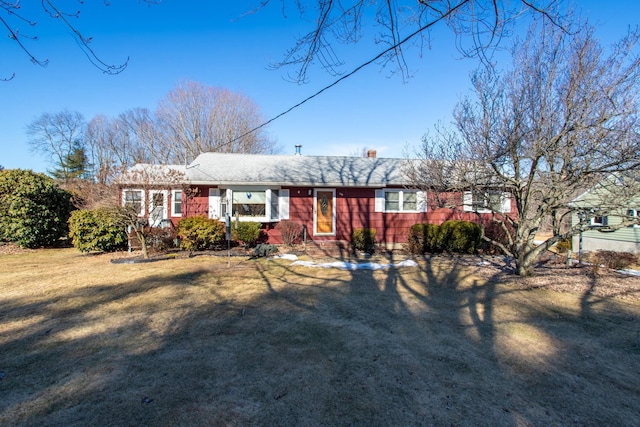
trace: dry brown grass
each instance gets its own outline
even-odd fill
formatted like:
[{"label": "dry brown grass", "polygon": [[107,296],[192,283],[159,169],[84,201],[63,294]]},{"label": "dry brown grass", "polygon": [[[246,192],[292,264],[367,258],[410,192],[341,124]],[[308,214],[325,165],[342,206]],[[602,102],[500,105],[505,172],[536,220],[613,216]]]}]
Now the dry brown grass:
[{"label": "dry brown grass", "polygon": [[0,255],[3,267],[0,282],[0,425],[115,425],[275,425],[458,426],[640,425],[640,279],[605,272],[595,277],[582,268],[542,267],[537,278],[519,279],[507,274],[500,259],[478,268],[476,258],[436,258],[419,261],[420,267],[377,271],[347,271],[290,266],[290,261],[238,258],[231,259],[201,256],[138,264],[111,264],[109,255],[89,256],[70,250],[40,250]]}]

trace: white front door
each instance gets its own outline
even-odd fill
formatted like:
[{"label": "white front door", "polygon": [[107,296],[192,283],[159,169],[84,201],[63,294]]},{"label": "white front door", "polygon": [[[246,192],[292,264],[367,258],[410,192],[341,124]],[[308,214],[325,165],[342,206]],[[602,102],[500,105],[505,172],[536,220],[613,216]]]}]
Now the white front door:
[{"label": "white front door", "polygon": [[168,192],[163,190],[152,190],[149,195],[150,199],[149,212],[149,225],[152,227],[156,227],[160,226],[163,220],[168,218]]}]

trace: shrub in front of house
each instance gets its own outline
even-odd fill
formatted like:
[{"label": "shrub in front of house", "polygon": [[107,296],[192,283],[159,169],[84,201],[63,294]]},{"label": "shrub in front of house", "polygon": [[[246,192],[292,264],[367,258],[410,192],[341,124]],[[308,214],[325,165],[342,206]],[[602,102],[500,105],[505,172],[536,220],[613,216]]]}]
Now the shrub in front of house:
[{"label": "shrub in front of house", "polygon": [[294,245],[297,240],[300,239],[302,232],[302,225],[296,222],[288,220],[282,220],[277,224],[275,228],[279,230],[281,234],[284,245],[289,246]]},{"label": "shrub in front of house", "polygon": [[176,246],[176,242],[175,244],[177,234],[174,228],[167,228],[153,227],[148,230],[146,239],[148,248],[155,252],[165,252]]},{"label": "shrub in front of house", "polygon": [[118,212],[118,208],[99,208],[92,210],[79,210],[72,212],[69,221],[69,235],[75,248],[82,252],[111,252],[127,249],[127,235],[126,230],[119,219],[121,216]]},{"label": "shrub in front of house", "polygon": [[453,253],[460,253],[469,254],[477,252],[482,243],[482,230],[480,225],[469,221],[455,220],[451,220],[443,223],[440,227],[439,234],[442,250]]},{"label": "shrub in front of house", "polygon": [[[484,225],[484,234],[487,238],[499,243],[509,248],[509,233],[513,236],[514,231],[512,226],[506,224],[502,224],[494,221],[490,221]],[[485,254],[498,254],[502,253],[501,249],[494,244],[483,240],[482,245],[482,249]],[[506,225],[506,231],[503,225]]]},{"label": "shrub in front of house", "polygon": [[353,230],[351,238],[352,238],[352,246],[354,251],[359,251],[368,253],[372,253],[375,251],[376,235],[376,230],[368,228],[359,228]]},{"label": "shrub in front of house", "polygon": [[207,218],[203,215],[183,218],[177,225],[177,234],[180,239],[180,247],[185,250],[190,251],[204,250],[211,249],[224,242],[226,232],[224,223],[214,219]]},{"label": "shrub in front of house", "polygon": [[440,245],[441,245],[440,238],[440,227],[436,224],[418,223],[410,227],[408,242],[408,249],[410,253],[419,254],[439,252],[441,250]]},{"label": "shrub in front of house", "polygon": [[254,248],[255,256],[258,257],[267,257],[272,254],[274,254],[278,252],[278,247],[275,245],[263,243],[256,245],[255,250]]},{"label": "shrub in front of house", "polygon": [[53,179],[41,173],[35,173],[30,170],[13,169],[0,171],[0,240],[12,242],[22,247],[31,248],[53,246],[59,243],[60,239],[67,237],[69,230],[68,220],[74,208],[71,201],[72,194],[58,187]]},{"label": "shrub in front of house", "polygon": [[261,236],[262,230],[261,231],[262,224],[258,222],[244,222],[236,221],[232,226],[232,240],[242,242],[246,246],[252,247],[257,243]]}]

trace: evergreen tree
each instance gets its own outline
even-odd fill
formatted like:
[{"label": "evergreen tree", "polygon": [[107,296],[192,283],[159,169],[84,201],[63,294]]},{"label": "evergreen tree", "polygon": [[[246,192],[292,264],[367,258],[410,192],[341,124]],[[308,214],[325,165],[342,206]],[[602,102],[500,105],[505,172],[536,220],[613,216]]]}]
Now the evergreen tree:
[{"label": "evergreen tree", "polygon": [[60,168],[54,170],[50,172],[53,177],[59,180],[66,182],[75,179],[87,179],[90,175],[91,166],[84,148],[77,139],[73,144],[72,150],[61,160]]}]

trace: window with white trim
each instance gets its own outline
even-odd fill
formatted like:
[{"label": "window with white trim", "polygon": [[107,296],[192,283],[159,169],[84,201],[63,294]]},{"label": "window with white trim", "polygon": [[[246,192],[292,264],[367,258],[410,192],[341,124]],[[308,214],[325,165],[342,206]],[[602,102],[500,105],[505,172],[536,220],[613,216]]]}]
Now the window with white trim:
[{"label": "window with white trim", "polygon": [[426,193],[417,190],[395,189],[385,189],[381,190],[376,190],[376,212],[426,212]]},{"label": "window with white trim", "polygon": [[182,190],[174,189],[173,191],[172,189],[171,200],[172,200],[171,205],[171,216],[177,217],[182,216]]},{"label": "window with white trim", "polygon": [[463,196],[463,210],[481,213],[496,212],[509,213],[511,209],[511,196],[508,192],[494,191],[476,192],[466,191]]},{"label": "window with white trim", "polygon": [[123,207],[130,207],[140,216],[144,215],[143,208],[144,210],[144,191],[136,189],[127,189],[123,191]]},{"label": "window with white trim", "polygon": [[225,218],[227,213],[231,216],[240,220],[266,222],[288,219],[289,206],[289,190],[280,189],[243,187],[238,187],[234,188],[210,189],[210,217],[215,218]]},{"label": "window with white trim", "polygon": [[267,207],[266,198],[266,190],[251,190],[247,191],[233,191],[232,196],[232,216],[249,217],[253,218],[258,217],[262,218],[266,216]]}]

